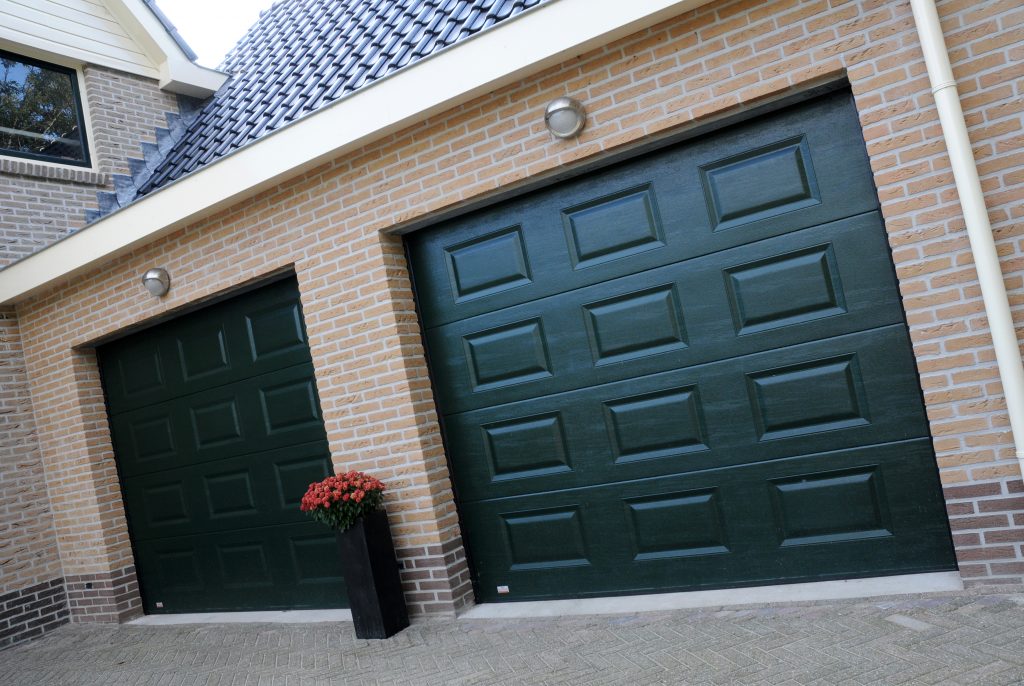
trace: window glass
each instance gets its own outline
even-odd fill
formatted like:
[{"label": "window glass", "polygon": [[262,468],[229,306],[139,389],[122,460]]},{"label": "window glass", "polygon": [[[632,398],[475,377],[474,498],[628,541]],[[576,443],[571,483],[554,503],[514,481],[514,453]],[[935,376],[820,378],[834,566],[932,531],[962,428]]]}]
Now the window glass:
[{"label": "window glass", "polygon": [[86,166],[89,164],[77,80],[74,70],[44,63],[0,51],[0,154]]}]

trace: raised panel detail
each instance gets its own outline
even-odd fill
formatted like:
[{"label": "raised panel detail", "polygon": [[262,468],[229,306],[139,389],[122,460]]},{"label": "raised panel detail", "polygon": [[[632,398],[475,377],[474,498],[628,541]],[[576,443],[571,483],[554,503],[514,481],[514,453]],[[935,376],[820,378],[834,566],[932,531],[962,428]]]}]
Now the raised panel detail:
[{"label": "raised panel detail", "polygon": [[272,434],[317,422],[320,420],[314,386],[311,377],[300,381],[267,388],[260,389],[261,406],[267,433]]},{"label": "raised panel detail", "polygon": [[141,462],[173,456],[176,450],[170,417],[161,416],[137,421],[130,421],[128,425],[136,460]]},{"label": "raised panel detail", "polygon": [[144,495],[143,499],[150,524],[155,526],[179,524],[189,522],[189,517],[183,483],[179,481],[155,486],[144,487],[142,491]]},{"label": "raised panel detail", "polygon": [[281,505],[285,509],[299,506],[301,498],[309,484],[323,479],[332,473],[327,454],[322,456],[308,457],[275,464],[278,493]]},{"label": "raised panel detail", "polygon": [[120,381],[124,394],[128,396],[161,388],[165,384],[159,351],[154,343],[149,343],[144,346],[131,347],[120,354],[117,360],[117,367],[120,377]]},{"label": "raised panel detail", "polygon": [[205,487],[210,516],[216,517],[256,513],[256,508],[250,474],[248,468],[237,471],[207,476],[203,479]]},{"label": "raised panel detail", "polygon": [[245,317],[247,331],[252,359],[255,361],[268,356],[306,346],[298,303],[287,303],[280,306],[249,313]]},{"label": "raised panel detail", "polygon": [[664,246],[665,241],[652,188],[646,186],[639,189],[630,189],[563,210],[563,220],[574,268],[580,269]]},{"label": "raised panel detail", "polygon": [[736,155],[701,168],[701,177],[707,203],[716,230],[728,228],[819,204],[820,196],[812,166],[806,137],[798,137]]},{"label": "raised panel detail", "polygon": [[[179,591],[192,590],[204,590],[204,585],[199,571],[198,554],[194,548],[160,551],[155,556],[162,583],[162,590],[175,590]],[[157,598],[153,600],[159,601],[161,599]]]},{"label": "raised panel detail", "polygon": [[484,390],[544,378],[551,376],[549,357],[540,319],[534,319],[464,336],[464,345],[475,390]]},{"label": "raised panel detail", "polygon": [[217,545],[217,551],[224,588],[248,588],[269,587],[273,585],[273,580],[264,547],[261,543],[246,543],[231,545]]},{"label": "raised panel detail", "polygon": [[524,418],[482,426],[485,449],[492,472],[494,481],[554,474],[571,470],[565,436],[559,413]]},{"label": "raised panel detail", "polygon": [[191,408],[190,410],[194,434],[197,448],[202,449],[240,440],[242,436],[235,400],[227,400]]},{"label": "raised panel detail", "polygon": [[625,501],[634,549],[634,559],[639,561],[713,554],[729,552],[718,498],[715,489],[656,495]]},{"label": "raised panel detail", "polygon": [[673,287],[669,285],[645,290],[586,305],[584,308],[589,339],[595,364],[608,364],[687,347],[682,311]]},{"label": "raised panel detail", "polygon": [[691,386],[605,402],[605,417],[616,463],[673,456],[708,449],[704,421],[698,392],[696,386]]},{"label": "raised panel detail", "polygon": [[782,546],[835,542],[892,535],[881,476],[874,466],[863,469],[804,475],[790,478],[775,480],[771,483],[774,509]]},{"label": "raised panel detail", "polygon": [[[139,572],[139,587],[149,613],[203,611],[327,608],[347,605],[335,534],[300,515],[299,501],[309,485],[331,473],[330,453],[318,402],[297,284],[292,278],[278,280],[155,326],[130,338],[100,346],[96,353],[111,414],[110,429],[124,493],[124,503]],[[142,392],[126,393],[121,374],[128,374],[127,383]]]},{"label": "raised panel detail", "polygon": [[846,307],[832,246],[827,244],[731,268],[725,271],[736,332],[741,335],[809,321],[844,313]]},{"label": "raised panel detail", "polygon": [[522,570],[589,565],[578,507],[571,507],[500,515],[504,522],[508,552],[512,570]]},{"label": "raised panel detail", "polygon": [[229,367],[229,359],[223,325],[219,324],[203,327],[191,327],[184,333],[176,338],[183,376],[187,380],[191,380],[224,370]]},{"label": "raised panel detail", "polygon": [[856,354],[754,373],[748,376],[748,386],[754,410],[754,417],[760,440],[776,439],[865,425],[869,423],[863,383]]},{"label": "raised panel detail", "polygon": [[446,263],[456,302],[482,297],[531,283],[531,276],[520,226],[515,226],[445,248]]},{"label": "raised panel detail", "polygon": [[299,584],[318,584],[326,582],[344,583],[336,536],[332,533],[318,535],[294,537],[289,540],[289,551],[294,572]]}]

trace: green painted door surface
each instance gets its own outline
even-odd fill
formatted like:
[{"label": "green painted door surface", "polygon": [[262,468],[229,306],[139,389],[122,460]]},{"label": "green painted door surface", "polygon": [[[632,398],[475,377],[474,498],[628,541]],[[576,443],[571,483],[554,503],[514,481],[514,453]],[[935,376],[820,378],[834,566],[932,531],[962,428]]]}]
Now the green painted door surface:
[{"label": "green painted door surface", "polygon": [[339,558],[333,534],[299,512],[299,501],[309,483],[332,473],[295,280],[288,278],[98,348],[115,452],[145,609],[151,613],[168,612],[347,607]]},{"label": "green painted door surface", "polygon": [[478,596],[483,600],[514,600],[692,589],[956,569],[915,366],[877,198],[851,96],[840,92],[488,208],[409,237],[408,246],[431,369]]}]

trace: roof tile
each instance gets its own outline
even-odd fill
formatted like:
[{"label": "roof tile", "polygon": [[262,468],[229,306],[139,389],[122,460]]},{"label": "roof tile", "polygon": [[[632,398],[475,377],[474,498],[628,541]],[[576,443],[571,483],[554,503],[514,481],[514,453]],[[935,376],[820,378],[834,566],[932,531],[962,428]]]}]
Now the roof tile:
[{"label": "roof tile", "polygon": [[221,69],[233,75],[204,105],[138,192],[141,197],[345,95],[498,22],[547,0],[281,0],[262,15],[225,59]]}]

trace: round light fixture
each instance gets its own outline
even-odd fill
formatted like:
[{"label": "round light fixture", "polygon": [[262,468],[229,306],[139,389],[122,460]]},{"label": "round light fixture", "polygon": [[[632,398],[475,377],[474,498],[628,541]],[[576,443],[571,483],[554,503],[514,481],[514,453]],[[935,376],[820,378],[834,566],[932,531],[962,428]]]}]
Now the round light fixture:
[{"label": "round light fixture", "polygon": [[162,268],[154,268],[146,271],[142,278],[142,283],[149,293],[157,297],[162,297],[168,293],[170,286],[170,278],[168,272]]},{"label": "round light fixture", "polygon": [[561,138],[571,138],[577,136],[584,128],[586,121],[586,110],[578,100],[568,97],[559,97],[549,103],[545,112],[545,124],[550,132],[555,136]]}]

